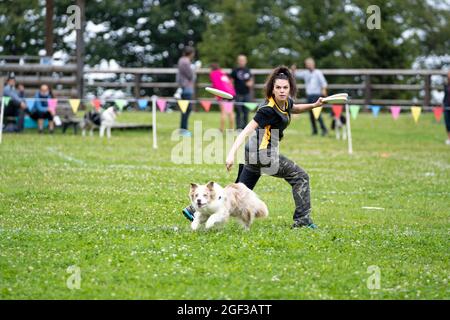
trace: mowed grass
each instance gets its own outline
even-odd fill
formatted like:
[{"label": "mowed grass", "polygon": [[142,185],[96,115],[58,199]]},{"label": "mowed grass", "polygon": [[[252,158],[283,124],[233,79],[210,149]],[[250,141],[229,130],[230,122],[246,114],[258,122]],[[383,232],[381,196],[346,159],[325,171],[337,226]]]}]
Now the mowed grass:
[{"label": "mowed grass", "polygon": [[[310,173],[313,216],[319,230],[290,229],[294,206],[289,185],[283,180],[270,177],[262,177],[255,190],[268,205],[270,212],[268,219],[256,221],[248,233],[233,221],[222,228],[194,233],[179,210],[188,204],[189,182],[204,183],[212,179],[223,185],[234,182],[237,169],[228,174],[223,165],[175,164],[171,161],[172,148],[179,142],[171,140],[172,131],[179,125],[179,113],[158,113],[158,150],[152,149],[151,131],[115,131],[111,140],[69,134],[39,135],[32,131],[19,135],[5,135],[0,150],[0,299],[449,299],[450,148],[444,144],[445,131],[442,123],[437,124],[431,114],[423,114],[416,125],[408,112],[395,121],[386,113],[376,118],[366,112],[352,122],[354,155],[348,156],[346,142],[331,137],[311,137],[308,115],[302,115],[293,121],[285,135],[281,151]],[[194,113],[189,122],[202,121],[203,130],[218,127],[218,113]],[[71,275],[66,268],[76,265],[81,269],[81,289],[70,290],[65,283]],[[380,289],[370,290],[367,285],[369,265],[380,269]],[[130,113],[121,114],[120,121],[151,122],[151,113]],[[377,207],[383,209],[371,210],[362,207]]]}]

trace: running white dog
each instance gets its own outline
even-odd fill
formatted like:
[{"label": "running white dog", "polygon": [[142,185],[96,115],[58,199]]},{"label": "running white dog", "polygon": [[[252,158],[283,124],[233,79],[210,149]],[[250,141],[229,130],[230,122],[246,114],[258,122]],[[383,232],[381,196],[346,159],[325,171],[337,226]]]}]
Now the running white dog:
[{"label": "running white dog", "polygon": [[115,122],[116,116],[117,116],[114,107],[108,107],[101,115],[100,131],[99,129],[100,138],[104,136],[105,129],[106,131],[108,140],[111,136],[111,129]]},{"label": "running white dog", "polygon": [[223,188],[218,184],[212,181],[205,185],[199,185],[191,183],[190,198],[193,206],[196,210],[191,226],[193,230],[197,230],[201,224],[206,222],[205,226],[208,230],[217,223],[219,224],[227,222],[230,216],[237,218],[247,231],[255,218],[263,218],[268,216],[268,209],[265,203],[259,199],[256,194],[242,183],[237,183],[231,184]]},{"label": "running white dog", "polygon": [[341,138],[341,131],[343,140],[346,140],[347,138],[347,134],[346,119],[342,114],[339,118],[333,117],[332,124],[331,126],[332,130],[335,130],[336,138],[336,139],[340,140]]}]

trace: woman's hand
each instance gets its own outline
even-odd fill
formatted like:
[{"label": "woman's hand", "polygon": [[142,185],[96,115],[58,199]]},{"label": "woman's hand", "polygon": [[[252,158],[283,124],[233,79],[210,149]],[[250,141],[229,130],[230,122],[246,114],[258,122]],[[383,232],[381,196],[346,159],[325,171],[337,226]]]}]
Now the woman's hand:
[{"label": "woman's hand", "polygon": [[229,172],[230,171],[234,163],[234,156],[230,154],[227,158],[226,161],[226,168]]},{"label": "woman's hand", "polygon": [[313,108],[319,107],[323,105],[324,104],[323,101],[323,97],[319,97],[319,99],[313,104]]}]

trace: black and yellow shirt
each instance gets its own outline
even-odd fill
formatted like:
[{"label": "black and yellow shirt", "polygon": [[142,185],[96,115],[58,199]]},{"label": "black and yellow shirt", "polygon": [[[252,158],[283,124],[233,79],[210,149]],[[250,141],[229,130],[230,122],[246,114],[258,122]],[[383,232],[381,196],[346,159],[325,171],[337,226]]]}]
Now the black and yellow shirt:
[{"label": "black and yellow shirt", "polygon": [[291,119],[291,113],[294,102],[290,97],[283,106],[278,106],[273,97],[260,105],[259,106],[253,120],[258,123],[258,127],[255,133],[251,136],[246,146],[246,151],[249,151],[253,153],[267,150],[269,156],[274,150],[278,153],[278,143],[283,137],[283,133],[290,123]]}]

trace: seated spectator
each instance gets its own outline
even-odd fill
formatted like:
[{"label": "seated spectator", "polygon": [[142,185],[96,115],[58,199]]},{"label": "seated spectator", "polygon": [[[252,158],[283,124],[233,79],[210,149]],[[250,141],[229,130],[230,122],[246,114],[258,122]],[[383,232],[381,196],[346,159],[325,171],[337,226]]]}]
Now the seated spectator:
[{"label": "seated spectator", "polygon": [[24,99],[25,97],[25,88],[23,84],[19,83],[18,85],[17,83],[17,89],[19,97]]},{"label": "seated spectator", "polygon": [[[16,85],[15,75],[12,73],[8,75],[6,84],[3,91],[3,95],[10,98],[10,100],[4,111],[4,122],[6,126],[11,125],[14,127],[9,131],[22,132],[24,127],[24,122],[25,112],[27,109],[26,103],[23,97],[20,96],[15,87]],[[17,122],[16,120],[17,116],[19,118]],[[11,121],[12,118],[15,121]]]},{"label": "seated spectator", "polygon": [[40,86],[40,90],[36,93],[35,98],[34,106],[31,112],[31,118],[38,122],[38,127],[39,133],[43,133],[44,119],[48,119],[49,132],[52,134],[54,130],[53,114],[48,110],[48,99],[52,97],[50,93],[49,87],[44,84]]}]

